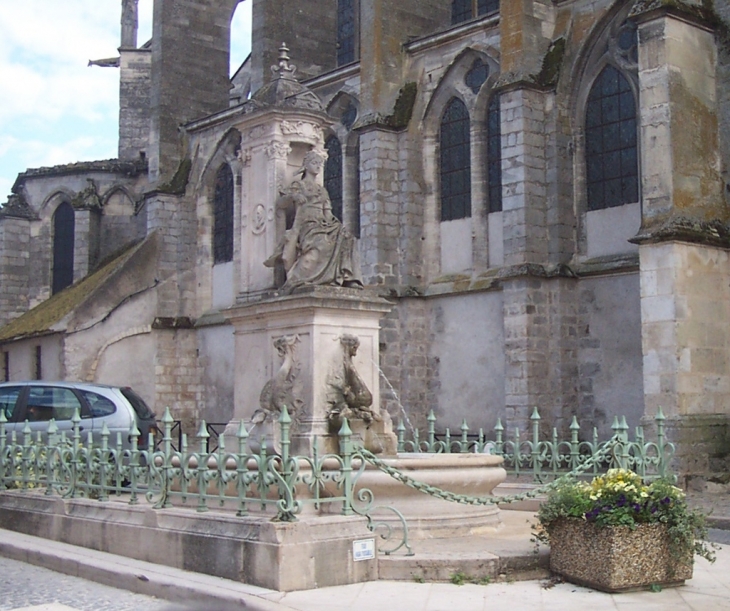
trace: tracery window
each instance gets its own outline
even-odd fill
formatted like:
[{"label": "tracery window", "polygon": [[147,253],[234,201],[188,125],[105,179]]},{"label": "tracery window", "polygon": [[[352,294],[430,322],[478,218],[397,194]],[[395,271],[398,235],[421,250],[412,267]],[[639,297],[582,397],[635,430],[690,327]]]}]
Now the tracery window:
[{"label": "tracery window", "polygon": [[216,177],[213,212],[213,252],[214,264],[230,262],[233,258],[233,234],[234,190],[234,179],[232,171],[228,164],[223,164],[219,169]]},{"label": "tracery window", "polygon": [[53,252],[52,275],[52,294],[59,292],[73,283],[75,228],[75,219],[73,207],[68,202],[63,202],[58,207],[53,216]]},{"label": "tracery window", "polygon": [[487,156],[486,154],[488,185],[488,206],[489,212],[497,212],[502,210],[502,162],[501,139],[500,94],[494,94],[491,99],[488,106],[487,117]]},{"label": "tracery window", "polygon": [[335,136],[330,136],[325,143],[325,148],[328,154],[324,169],[324,184],[331,200],[333,213],[341,222],[343,219],[343,167],[342,148],[339,139]]},{"label": "tracery window", "polygon": [[613,66],[607,65],[595,80],[587,99],[585,120],[586,150],[587,201],[588,210],[596,210],[638,202],[638,158],[636,104],[633,92],[627,79]]},{"label": "tracery window", "polygon": [[488,15],[499,11],[499,0],[452,0],[452,17],[451,21],[452,25],[466,21],[478,16]]},{"label": "tracery window", "polygon": [[453,98],[447,106],[441,120],[440,129],[440,174],[441,196],[441,221],[446,221],[469,217],[471,213],[471,178],[470,155],[470,123],[468,111],[464,103],[459,98]]},{"label": "tracery window", "polygon": [[356,23],[355,6],[356,0],[338,0],[337,17],[337,65],[340,66],[356,61]]}]

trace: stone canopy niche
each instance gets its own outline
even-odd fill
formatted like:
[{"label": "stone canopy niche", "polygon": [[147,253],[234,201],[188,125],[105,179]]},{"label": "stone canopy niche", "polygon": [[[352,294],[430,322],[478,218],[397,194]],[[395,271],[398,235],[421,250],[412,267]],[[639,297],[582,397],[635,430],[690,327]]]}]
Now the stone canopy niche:
[{"label": "stone canopy niche", "polygon": [[295,80],[296,68],[289,63],[288,49],[282,45],[273,80],[254,94],[248,104],[253,110],[242,116],[236,127],[241,134],[240,154],[243,190],[241,201],[241,248],[236,305],[223,313],[235,330],[234,418],[225,431],[226,436],[234,435],[240,421],[246,424],[254,448],[263,434],[272,451],[277,451],[278,418],[284,405],[292,418],[292,453],[309,454],[317,443],[319,452],[337,452],[337,431],[346,417],[355,434],[371,451],[394,454],[396,447],[389,416],[381,413],[379,402],[379,320],[392,306],[362,288],[357,241],[333,214],[330,199],[323,185],[321,171],[326,155],[323,145],[323,133],[332,123],[316,95]]}]

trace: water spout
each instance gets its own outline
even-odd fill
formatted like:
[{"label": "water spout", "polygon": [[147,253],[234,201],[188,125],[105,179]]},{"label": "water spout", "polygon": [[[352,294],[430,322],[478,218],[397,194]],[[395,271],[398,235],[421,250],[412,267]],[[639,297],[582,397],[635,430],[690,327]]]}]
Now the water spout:
[{"label": "water spout", "polygon": [[384,381],[395,400],[399,408],[401,416],[402,416],[409,431],[414,440],[416,437],[415,429],[410,420],[408,414],[403,406],[397,393],[378,363],[373,360],[373,364],[377,367],[380,375]]}]

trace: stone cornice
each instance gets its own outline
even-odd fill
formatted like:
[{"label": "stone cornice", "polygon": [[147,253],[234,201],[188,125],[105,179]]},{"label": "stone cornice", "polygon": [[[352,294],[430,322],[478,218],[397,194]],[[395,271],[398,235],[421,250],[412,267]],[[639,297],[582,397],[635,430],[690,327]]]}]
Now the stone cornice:
[{"label": "stone cornice", "polygon": [[674,241],[680,241],[722,248],[730,249],[730,225],[719,220],[705,221],[680,216],[671,218],[662,222],[648,226],[642,226],[638,234],[628,241],[637,244],[650,244]]},{"label": "stone cornice", "polygon": [[721,19],[712,9],[706,8],[703,4],[678,0],[636,0],[629,14],[629,18],[633,19],[638,24],[650,21],[665,16],[671,16],[710,31],[718,29],[722,24]]}]

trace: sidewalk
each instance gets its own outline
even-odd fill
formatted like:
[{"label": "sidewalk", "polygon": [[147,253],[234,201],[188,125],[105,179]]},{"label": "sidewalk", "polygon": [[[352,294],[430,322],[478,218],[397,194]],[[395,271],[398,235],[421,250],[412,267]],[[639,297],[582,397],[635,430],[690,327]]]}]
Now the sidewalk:
[{"label": "sidewalk", "polygon": [[[730,546],[722,546],[717,553],[717,562],[712,564],[697,558],[693,578],[682,587],[666,589],[660,592],[641,592],[610,595],[565,583],[553,584],[548,580],[508,581],[483,585],[456,585],[449,583],[417,583],[413,581],[382,581],[297,592],[282,593],[204,575],[192,573],[24,535],[0,529],[0,555],[142,594],[152,595],[178,604],[181,611],[189,604],[196,604],[209,611],[244,607],[254,611],[343,611],[368,611],[390,607],[403,611],[478,611],[491,609],[530,610],[582,610],[589,606],[592,611],[613,610],[663,610],[730,611]],[[503,540],[521,541],[520,548],[529,542],[529,525],[526,519],[511,519],[510,533]]]}]

